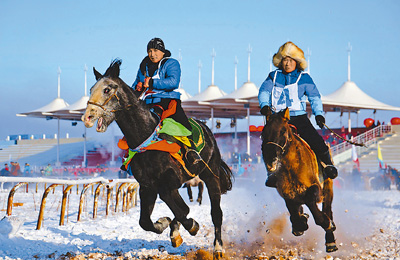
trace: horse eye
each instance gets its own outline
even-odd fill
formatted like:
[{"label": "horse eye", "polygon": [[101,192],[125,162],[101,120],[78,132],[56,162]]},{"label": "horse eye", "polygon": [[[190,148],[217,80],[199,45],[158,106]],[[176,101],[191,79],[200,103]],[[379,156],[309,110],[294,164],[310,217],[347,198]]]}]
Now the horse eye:
[{"label": "horse eye", "polygon": [[104,91],[105,94],[107,94],[111,91],[110,90],[109,88],[105,88]]}]

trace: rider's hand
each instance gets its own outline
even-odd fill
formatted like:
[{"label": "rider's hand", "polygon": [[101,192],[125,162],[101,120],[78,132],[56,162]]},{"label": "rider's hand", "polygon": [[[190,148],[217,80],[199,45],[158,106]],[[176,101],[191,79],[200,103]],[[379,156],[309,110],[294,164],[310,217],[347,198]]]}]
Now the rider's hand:
[{"label": "rider's hand", "polygon": [[316,123],[321,129],[324,127],[325,122],[325,118],[321,115],[318,115],[315,117]]},{"label": "rider's hand", "polygon": [[261,114],[267,117],[269,117],[272,113],[272,111],[270,107],[266,105],[266,106],[263,107],[260,111]]},{"label": "rider's hand", "polygon": [[144,81],[143,85],[145,88],[149,88],[149,84],[151,77],[146,77]]},{"label": "rider's hand", "polygon": [[136,85],[136,90],[140,92],[143,91],[143,84],[144,83],[140,82]]}]

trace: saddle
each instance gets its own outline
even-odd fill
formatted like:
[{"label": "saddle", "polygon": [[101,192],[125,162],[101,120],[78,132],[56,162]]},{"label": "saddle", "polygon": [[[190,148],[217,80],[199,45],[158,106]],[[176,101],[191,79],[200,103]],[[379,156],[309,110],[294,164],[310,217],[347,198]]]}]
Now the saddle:
[{"label": "saddle", "polygon": [[199,153],[205,147],[204,137],[204,133],[200,125],[194,119],[190,118],[189,122],[192,127],[192,131],[190,131],[181,124],[168,116],[172,115],[176,110],[176,101],[172,100],[167,110],[162,113],[159,125],[155,129],[153,133],[139,146],[133,149],[128,147],[125,137],[119,140],[118,145],[120,149],[128,151],[128,155],[121,167],[122,170],[126,170],[131,175],[133,175],[129,165],[132,159],[135,154],[150,150],[154,150],[167,152],[180,163],[187,173],[192,177],[196,176],[190,172],[188,168],[188,162],[184,160],[182,149],[185,149],[185,146],[195,150]]}]

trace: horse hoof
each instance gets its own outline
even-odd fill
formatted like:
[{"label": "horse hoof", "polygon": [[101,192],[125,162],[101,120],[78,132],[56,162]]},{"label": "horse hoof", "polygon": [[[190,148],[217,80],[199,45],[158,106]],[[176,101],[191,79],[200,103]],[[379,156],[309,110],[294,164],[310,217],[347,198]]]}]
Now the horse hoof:
[{"label": "horse hoof", "polygon": [[163,231],[170,225],[171,221],[172,220],[168,217],[162,217],[164,218],[159,218],[154,225],[162,232]]},{"label": "horse hoof", "polygon": [[193,199],[190,199],[190,202],[193,202]]},{"label": "horse hoof", "polygon": [[187,231],[190,233],[190,235],[195,236],[199,230],[199,225],[194,219],[193,221],[193,225],[191,229]]},{"label": "horse hoof", "polygon": [[221,251],[214,251],[213,258],[214,260],[219,259],[223,259],[224,257],[224,253]]},{"label": "horse hoof", "polygon": [[338,249],[335,243],[329,243],[327,244],[326,245],[326,252],[329,253],[337,251]]},{"label": "horse hoof", "polygon": [[304,231],[298,231],[292,230],[292,234],[296,236],[300,236],[304,234]]},{"label": "horse hoof", "polygon": [[177,236],[171,237],[171,242],[173,247],[178,247],[183,243],[183,239],[181,237],[179,233]]}]

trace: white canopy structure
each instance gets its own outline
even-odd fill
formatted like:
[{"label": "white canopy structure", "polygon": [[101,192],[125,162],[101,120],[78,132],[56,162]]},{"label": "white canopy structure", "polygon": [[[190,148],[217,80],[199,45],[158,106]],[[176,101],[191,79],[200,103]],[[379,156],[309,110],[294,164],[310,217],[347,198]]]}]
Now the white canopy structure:
[{"label": "white canopy structure", "polygon": [[376,100],[368,95],[364,92],[352,81],[346,81],[341,87],[332,93],[328,95],[322,97],[322,101],[325,107],[330,107],[334,108],[336,107],[340,107],[342,111],[348,111],[352,112],[356,111],[360,109],[385,110],[396,111],[400,111],[400,107],[391,106]]},{"label": "white canopy structure", "polygon": [[58,97],[48,104],[42,107],[29,112],[21,113],[17,114],[17,116],[26,116],[44,118],[48,118],[52,119],[53,117],[57,118],[58,122],[57,144],[57,161],[56,163],[58,167],[60,165],[59,156],[59,149],[60,127],[60,116],[54,116],[52,112],[53,111],[57,110],[62,109],[68,106],[69,104],[62,99],[60,97],[60,77],[61,71],[59,67],[58,70]]}]

